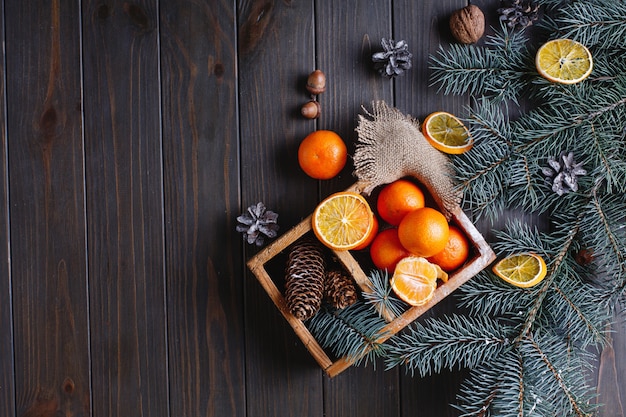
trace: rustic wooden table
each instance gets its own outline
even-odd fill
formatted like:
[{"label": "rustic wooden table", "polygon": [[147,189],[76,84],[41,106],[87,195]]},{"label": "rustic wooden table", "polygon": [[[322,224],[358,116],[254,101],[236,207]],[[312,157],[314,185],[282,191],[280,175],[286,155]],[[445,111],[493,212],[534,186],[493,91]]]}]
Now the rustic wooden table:
[{"label": "rustic wooden table", "polygon": [[[381,99],[420,119],[439,108],[460,114],[470,98],[445,97],[429,86],[428,55],[451,40],[446,26],[449,13],[467,4],[465,0],[305,1],[137,0],[31,1],[5,0],[0,8],[4,51],[0,68],[0,345],[0,416],[25,416],[454,416],[455,395],[466,373],[462,370],[419,379],[399,369],[353,367],[332,380],[324,375],[245,265],[257,249],[244,244],[235,230],[236,218],[248,205],[261,201],[279,213],[283,232],[310,213],[320,198],[353,183],[350,163],[338,178],[318,183],[301,172],[295,159],[299,141],[310,131],[323,128],[338,131],[353,152],[356,121],[362,105]],[[598,381],[600,400],[607,404],[601,416],[624,416],[626,332],[622,321],[591,378]],[[414,68],[393,83],[373,72],[369,57],[384,36],[406,39],[413,53]],[[327,91],[319,97],[324,113],[316,122],[299,117],[299,108],[309,98],[303,87],[307,74],[317,67],[323,69],[329,79]],[[476,1],[493,20],[499,1]],[[456,309],[450,298],[428,313],[432,316]]]}]

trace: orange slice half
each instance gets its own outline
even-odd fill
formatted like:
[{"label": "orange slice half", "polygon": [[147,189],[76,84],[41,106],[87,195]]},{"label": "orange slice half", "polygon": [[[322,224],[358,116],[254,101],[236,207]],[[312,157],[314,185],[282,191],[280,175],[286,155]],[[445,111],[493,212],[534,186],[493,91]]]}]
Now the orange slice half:
[{"label": "orange slice half", "polygon": [[565,84],[574,84],[584,80],[592,73],[593,61],[591,53],[583,44],[569,39],[556,39],[545,43],[539,49],[536,55],[535,63],[539,74],[550,81]]},{"label": "orange slice half", "polygon": [[460,154],[469,150],[473,145],[473,141],[468,129],[457,117],[447,112],[440,111],[431,114],[426,117],[422,126],[422,132],[429,143],[437,149],[445,153],[452,154]]},{"label": "orange slice half", "polygon": [[541,282],[547,274],[547,267],[545,262],[541,256],[533,253],[523,253],[509,256],[501,260],[494,265],[492,269],[495,274],[507,282],[518,287],[527,288],[535,285]]},{"label": "orange slice half", "polygon": [[328,197],[317,206],[312,216],[312,228],[317,238],[325,245],[334,250],[348,250],[358,248],[368,240],[376,227],[374,216],[369,204],[362,195],[352,192],[339,192]]}]

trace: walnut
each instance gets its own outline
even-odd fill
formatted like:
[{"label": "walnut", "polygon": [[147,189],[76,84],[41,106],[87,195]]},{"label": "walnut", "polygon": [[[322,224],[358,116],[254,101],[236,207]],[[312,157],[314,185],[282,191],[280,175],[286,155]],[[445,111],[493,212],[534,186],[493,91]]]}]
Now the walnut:
[{"label": "walnut", "polygon": [[480,8],[471,4],[461,9],[456,11],[451,15],[449,23],[452,34],[460,43],[469,44],[475,43],[483,36],[485,27],[485,18],[483,13]]}]

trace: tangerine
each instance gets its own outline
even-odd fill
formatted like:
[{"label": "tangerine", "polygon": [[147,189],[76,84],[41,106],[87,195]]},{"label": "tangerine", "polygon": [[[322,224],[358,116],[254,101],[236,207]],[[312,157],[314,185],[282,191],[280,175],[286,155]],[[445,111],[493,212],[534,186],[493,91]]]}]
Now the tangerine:
[{"label": "tangerine", "polygon": [[307,135],[299,145],[298,154],[298,161],[300,166],[305,173],[311,177],[317,179],[329,179],[334,177],[339,174],[344,167],[347,161],[347,148],[344,142],[338,134],[332,131],[326,130],[318,130]]},{"label": "tangerine", "polygon": [[447,275],[440,268],[423,257],[409,256],[401,260],[397,265],[391,280],[391,287],[399,298],[411,305],[418,306],[425,304],[432,298],[437,287],[437,278],[447,278]]},{"label": "tangerine", "polygon": [[398,237],[398,231],[394,228],[386,229],[377,234],[370,246],[370,256],[375,266],[380,269],[385,270],[388,272],[393,272],[398,262],[402,259],[410,255],[410,253],[402,246]]},{"label": "tangerine", "polygon": [[450,272],[460,267],[467,259],[469,255],[469,243],[467,238],[459,228],[453,225],[449,225],[449,236],[445,248],[440,252],[428,258],[429,261],[438,265],[445,271]]},{"label": "tangerine", "polygon": [[403,218],[398,227],[398,236],[401,243],[409,252],[416,256],[427,257],[433,256],[444,249],[448,241],[449,233],[449,225],[444,215],[440,212],[430,207],[423,207],[409,213]]},{"label": "tangerine", "polygon": [[403,179],[399,179],[383,187],[378,196],[377,201],[377,210],[380,217],[388,223],[394,226],[398,226],[405,215],[412,211],[425,206],[425,199],[424,194],[418,186],[409,180]]}]

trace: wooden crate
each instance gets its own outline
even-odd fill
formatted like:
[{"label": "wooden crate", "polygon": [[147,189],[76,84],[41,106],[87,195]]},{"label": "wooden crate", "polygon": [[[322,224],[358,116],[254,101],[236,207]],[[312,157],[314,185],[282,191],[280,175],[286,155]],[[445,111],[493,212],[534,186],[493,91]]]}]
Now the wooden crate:
[{"label": "wooden crate", "polygon": [[[329,377],[334,377],[352,365],[352,361],[347,358],[331,359],[307,328],[303,322],[291,314],[281,291],[266,270],[266,264],[300,238],[311,230],[311,215],[274,241],[248,261],[248,266],[274,303],[314,358]],[[394,318],[385,312],[381,312],[388,323],[381,333],[385,334],[377,342],[383,342],[403,329],[495,260],[495,254],[479,232],[461,209],[457,207],[452,212],[450,222],[458,226],[467,236],[472,247],[472,255],[463,267],[451,273],[447,282],[440,284],[429,302],[421,306],[412,307],[405,311],[401,316]],[[371,283],[369,278],[353,255],[350,251],[332,251],[347,272],[350,273],[362,291],[371,293]],[[357,182],[347,190],[359,192],[364,188]]]}]

